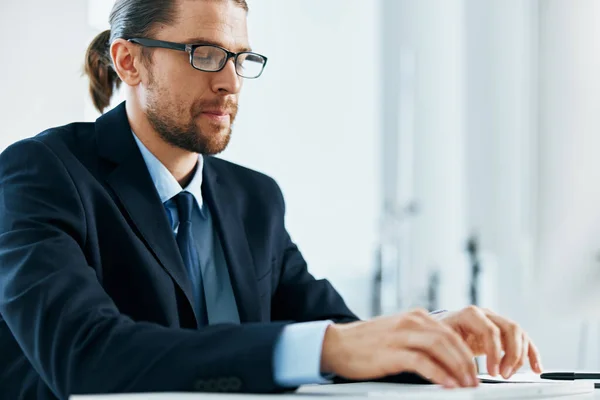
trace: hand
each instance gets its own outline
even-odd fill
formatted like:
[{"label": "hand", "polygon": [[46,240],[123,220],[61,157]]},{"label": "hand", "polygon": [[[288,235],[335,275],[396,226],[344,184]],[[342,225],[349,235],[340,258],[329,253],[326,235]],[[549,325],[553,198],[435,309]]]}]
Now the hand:
[{"label": "hand", "polygon": [[321,372],[332,373],[345,378],[355,380],[375,379],[404,372],[414,372],[433,382],[449,388],[477,386],[476,369],[473,359],[474,355],[458,334],[445,324],[437,321],[422,310],[418,310],[400,315],[341,325],[329,325],[323,343],[321,362]]},{"label": "hand", "polygon": [[461,336],[475,356],[487,355],[487,370],[490,375],[495,376],[501,373],[504,378],[509,378],[529,360],[532,370],[538,374],[542,373],[541,359],[537,349],[528,336],[515,322],[500,316],[487,309],[481,309],[474,306],[470,306],[458,312],[446,313],[438,316],[438,320],[448,325]]}]

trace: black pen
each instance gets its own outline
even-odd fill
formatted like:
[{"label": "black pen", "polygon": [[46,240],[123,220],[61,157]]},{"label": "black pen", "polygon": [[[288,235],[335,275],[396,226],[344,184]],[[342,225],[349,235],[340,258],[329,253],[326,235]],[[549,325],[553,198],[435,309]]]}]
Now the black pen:
[{"label": "black pen", "polygon": [[586,380],[584,379],[593,380],[600,380],[600,373],[587,373],[565,372],[554,372],[550,373],[542,373],[539,377],[543,379],[558,380]]}]

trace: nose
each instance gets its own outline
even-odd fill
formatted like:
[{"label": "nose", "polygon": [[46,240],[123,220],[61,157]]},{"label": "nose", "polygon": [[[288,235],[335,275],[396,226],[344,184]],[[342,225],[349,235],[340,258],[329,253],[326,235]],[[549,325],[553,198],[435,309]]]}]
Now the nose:
[{"label": "nose", "polygon": [[238,75],[237,76],[234,58],[230,58],[227,62],[224,68],[220,71],[213,74],[212,86],[213,92],[221,94],[238,94],[241,89],[242,83],[243,78]]}]

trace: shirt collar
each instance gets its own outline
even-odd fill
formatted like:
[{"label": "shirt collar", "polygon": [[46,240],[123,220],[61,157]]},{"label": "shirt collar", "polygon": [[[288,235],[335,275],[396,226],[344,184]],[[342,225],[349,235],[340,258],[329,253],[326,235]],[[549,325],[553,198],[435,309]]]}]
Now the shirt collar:
[{"label": "shirt collar", "polygon": [[181,186],[166,167],[155,157],[141,141],[133,131],[132,133],[134,138],[142,155],[155,187],[163,204],[171,199],[182,191],[187,191],[193,195],[196,200],[201,211],[203,207],[203,201],[201,189],[202,184],[203,164],[203,157],[199,154],[198,162],[193,176],[186,188],[182,188]]}]

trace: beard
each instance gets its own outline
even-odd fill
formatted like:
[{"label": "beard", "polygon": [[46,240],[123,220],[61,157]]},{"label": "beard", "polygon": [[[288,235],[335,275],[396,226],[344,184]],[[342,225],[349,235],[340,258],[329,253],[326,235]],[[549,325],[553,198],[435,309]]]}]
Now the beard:
[{"label": "beard", "polygon": [[[165,102],[164,99],[168,99],[168,91],[159,87],[150,76],[148,87],[147,107],[146,115],[150,123],[161,138],[166,142],[174,146],[190,152],[198,153],[204,155],[214,155],[223,152],[230,141],[233,123],[238,111],[237,103],[230,99],[220,99],[197,101],[188,110],[185,105],[172,102]],[[203,130],[196,122],[204,110],[214,110],[215,108],[227,110],[230,116],[230,125],[227,127],[215,122],[208,123],[208,128]]]}]

